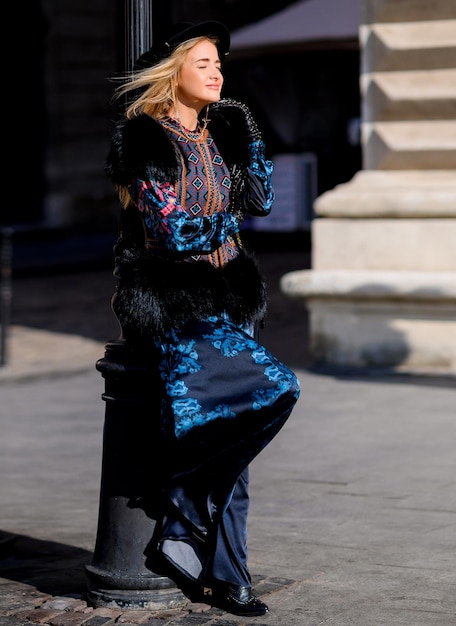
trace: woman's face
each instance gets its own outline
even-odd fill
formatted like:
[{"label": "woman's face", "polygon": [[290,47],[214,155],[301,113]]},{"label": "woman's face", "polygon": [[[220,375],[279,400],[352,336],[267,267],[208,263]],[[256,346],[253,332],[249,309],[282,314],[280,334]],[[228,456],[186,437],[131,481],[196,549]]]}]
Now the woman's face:
[{"label": "woman's face", "polygon": [[179,74],[177,85],[177,98],[184,104],[188,106],[201,108],[210,103],[217,102],[221,96],[221,90],[223,83],[223,79],[217,47],[211,41],[205,40],[198,43],[191,49],[188,52]]}]

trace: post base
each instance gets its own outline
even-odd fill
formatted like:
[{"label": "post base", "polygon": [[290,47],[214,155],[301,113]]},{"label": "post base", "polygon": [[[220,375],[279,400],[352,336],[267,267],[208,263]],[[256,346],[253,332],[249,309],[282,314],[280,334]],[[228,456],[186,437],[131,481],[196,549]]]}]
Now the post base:
[{"label": "post base", "polygon": [[112,589],[94,588],[89,584],[87,588],[86,597],[87,603],[93,607],[126,610],[134,610],[155,611],[168,610],[174,608],[181,608],[190,601],[175,587],[171,588],[141,589]]}]

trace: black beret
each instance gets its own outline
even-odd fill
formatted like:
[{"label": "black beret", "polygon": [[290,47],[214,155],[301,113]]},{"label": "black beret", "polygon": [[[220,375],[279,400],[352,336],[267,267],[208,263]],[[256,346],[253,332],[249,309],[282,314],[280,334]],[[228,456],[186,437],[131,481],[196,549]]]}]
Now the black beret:
[{"label": "black beret", "polygon": [[217,38],[218,42],[217,46],[221,60],[229,53],[230,43],[230,35],[228,30],[222,23],[215,21],[207,21],[196,24],[187,22],[178,23],[172,26],[166,37],[158,40],[149,50],[144,53],[135,61],[134,70],[141,70],[155,65],[162,60],[170,56],[177,47],[184,42],[194,38],[204,36]]}]

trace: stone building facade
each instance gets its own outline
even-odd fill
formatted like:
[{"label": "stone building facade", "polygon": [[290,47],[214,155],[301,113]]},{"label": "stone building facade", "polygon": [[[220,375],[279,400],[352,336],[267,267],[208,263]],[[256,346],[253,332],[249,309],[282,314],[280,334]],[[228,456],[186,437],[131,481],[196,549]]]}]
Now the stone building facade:
[{"label": "stone building facade", "polygon": [[321,195],[315,203],[316,218],[312,227],[312,270],[289,273],[282,278],[282,290],[292,297],[305,297],[310,312],[312,352],[317,363],[346,368],[372,368],[456,374],[456,4],[451,0],[362,0],[362,17],[360,29],[361,59],[363,168],[351,181]]}]

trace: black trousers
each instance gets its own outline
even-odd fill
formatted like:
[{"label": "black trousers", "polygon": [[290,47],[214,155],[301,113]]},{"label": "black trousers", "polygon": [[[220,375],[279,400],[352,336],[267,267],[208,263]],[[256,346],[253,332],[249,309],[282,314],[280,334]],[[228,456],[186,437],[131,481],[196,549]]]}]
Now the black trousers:
[{"label": "black trousers", "polygon": [[166,515],[158,522],[159,527],[155,537],[157,549],[176,567],[185,575],[194,580],[199,580],[208,586],[215,580],[219,580],[242,586],[250,586],[251,578],[248,570],[247,527],[249,504],[249,468],[247,467],[240,475],[231,491],[223,502],[216,496],[207,498],[207,493],[198,493],[198,484],[179,485],[170,489],[168,495],[171,504]]}]

